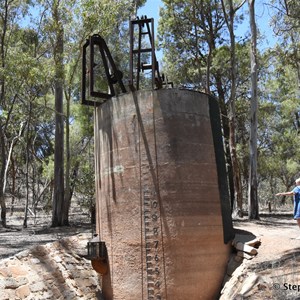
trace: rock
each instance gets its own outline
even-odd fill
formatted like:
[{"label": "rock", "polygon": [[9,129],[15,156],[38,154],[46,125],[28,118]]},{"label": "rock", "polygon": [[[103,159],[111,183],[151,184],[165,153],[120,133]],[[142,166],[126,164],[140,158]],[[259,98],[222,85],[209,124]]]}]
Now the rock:
[{"label": "rock", "polygon": [[49,254],[45,247],[42,245],[37,245],[37,246],[33,248],[31,252],[35,255],[41,257],[45,256]]},{"label": "rock", "polygon": [[30,290],[28,285],[23,285],[16,289],[16,296],[20,298],[21,299],[25,299],[26,297],[30,295]]},{"label": "rock", "polygon": [[39,264],[42,262],[37,258],[31,258],[30,261],[32,264]]},{"label": "rock", "polygon": [[53,299],[53,292],[51,291],[47,291],[43,293],[42,298],[42,299],[46,300],[47,299]]},{"label": "rock", "polygon": [[14,278],[10,277],[5,279],[4,280],[4,288],[7,289],[17,289],[19,287],[28,283],[28,279],[26,277],[22,277]]},{"label": "rock", "polygon": [[55,262],[60,263],[62,262],[62,260],[60,256],[56,255],[53,259]]},{"label": "rock", "polygon": [[249,275],[244,282],[243,286],[240,292],[238,293],[242,296],[246,297],[247,293],[253,289],[254,285],[258,282],[259,278],[259,276],[254,273],[250,274]]},{"label": "rock", "polygon": [[257,253],[257,249],[251,246],[244,244],[241,242],[238,241],[233,244],[236,249],[250,254],[252,255],[256,255]]},{"label": "rock", "polygon": [[10,277],[11,275],[10,269],[7,267],[1,267],[0,270],[0,275],[2,275],[4,277]]},{"label": "rock", "polygon": [[245,258],[249,260],[251,260],[254,256],[251,255],[246,253],[247,252],[239,251],[238,250],[237,255],[238,257]]},{"label": "rock", "polygon": [[15,266],[13,266],[9,267],[10,272],[12,277],[16,277],[24,275],[27,275],[28,274],[28,270],[23,267],[19,265]]},{"label": "rock", "polygon": [[258,237],[256,237],[256,238],[250,241],[246,242],[245,243],[245,244],[256,248],[260,246],[261,242],[261,239]]},{"label": "rock", "polygon": [[235,270],[236,270],[238,266],[240,266],[243,260],[242,258],[234,255],[234,256],[231,257],[228,263],[227,270],[227,275],[232,275]]},{"label": "rock", "polygon": [[13,290],[6,290],[2,293],[0,293],[0,300],[10,300],[15,299],[15,291]]},{"label": "rock", "polygon": [[16,258],[21,260],[21,259],[25,258],[27,259],[29,255],[29,250],[26,250],[22,251],[15,255]]},{"label": "rock", "polygon": [[41,281],[30,285],[30,291],[34,293],[35,292],[41,292],[45,290],[47,290],[47,288],[43,281]]}]

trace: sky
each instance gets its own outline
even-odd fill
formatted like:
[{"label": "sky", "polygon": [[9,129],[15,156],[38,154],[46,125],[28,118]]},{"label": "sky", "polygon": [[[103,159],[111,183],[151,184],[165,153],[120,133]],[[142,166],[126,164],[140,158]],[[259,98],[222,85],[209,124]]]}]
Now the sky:
[{"label": "sky", "polygon": [[[157,31],[159,15],[159,10],[163,5],[161,0],[147,0],[146,4],[141,8],[138,10],[137,15],[138,17],[146,15],[149,18],[153,18],[154,20],[154,30],[155,38],[157,35]],[[157,60],[161,66],[162,61],[163,53],[163,51],[162,50],[158,51],[157,48],[155,52]]]},{"label": "sky", "polygon": [[155,35],[157,35],[157,29],[159,17],[159,13],[160,7],[164,6],[163,5],[161,0],[147,0],[146,4],[138,10],[137,15],[138,16],[146,15],[149,18],[153,18],[154,20],[154,27]]},{"label": "sky", "polygon": [[138,16],[146,15],[149,18],[154,18],[155,26],[155,32],[157,32],[157,24],[159,17],[159,8],[163,6],[163,5],[161,0],[147,0],[146,4],[141,8],[138,11]]}]

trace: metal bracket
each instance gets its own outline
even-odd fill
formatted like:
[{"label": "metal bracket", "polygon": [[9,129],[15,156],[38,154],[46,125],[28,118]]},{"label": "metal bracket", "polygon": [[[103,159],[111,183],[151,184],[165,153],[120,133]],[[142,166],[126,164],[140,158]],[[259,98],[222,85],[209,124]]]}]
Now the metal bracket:
[{"label": "metal bracket", "polygon": [[[154,31],[154,19],[152,18],[150,19],[145,16],[140,19],[139,18],[130,21],[130,84],[135,90],[139,90],[140,80],[140,75],[141,71],[150,70],[152,71],[152,88],[156,87],[157,89],[162,88],[162,80],[159,73],[159,68],[155,53],[155,47],[153,35]],[[150,63],[141,63],[141,53],[151,53],[151,59]],[[150,47],[143,48],[142,41],[142,37],[148,36],[149,40]],[[135,48],[136,39],[135,34],[135,27],[138,26],[137,48]],[[134,65],[136,61],[136,67]]]},{"label": "metal bracket", "polygon": [[[119,70],[117,68],[112,57],[105,41],[100,35],[95,34],[89,38],[83,46],[82,73],[82,104],[87,105],[95,106],[99,106],[107,100],[116,95],[114,85],[118,83],[122,92],[125,93],[126,89],[122,81],[123,73]],[[100,87],[97,87],[96,83],[101,81],[102,77],[96,69],[99,63],[96,63],[95,54],[97,49],[100,54],[102,61],[107,82],[108,86],[108,92],[101,91]],[[87,91],[89,98],[93,98],[102,99],[102,101],[94,100],[87,100]],[[89,63],[88,60],[88,53],[89,55]]]}]

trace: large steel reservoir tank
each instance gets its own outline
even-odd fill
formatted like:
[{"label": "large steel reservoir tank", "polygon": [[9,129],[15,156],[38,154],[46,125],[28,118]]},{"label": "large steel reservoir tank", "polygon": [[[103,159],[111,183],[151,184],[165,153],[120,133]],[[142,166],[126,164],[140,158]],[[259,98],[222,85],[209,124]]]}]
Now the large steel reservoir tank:
[{"label": "large steel reservoir tank", "polygon": [[185,90],[173,89],[152,91],[139,91],[115,97],[95,109],[95,147],[97,231],[101,239],[106,242],[108,257],[108,273],[102,276],[102,286],[104,298],[117,300],[122,299],[130,300],[155,299],[182,300],[217,299],[231,250],[230,240],[234,237],[229,204],[220,119],[217,101],[207,94]]}]

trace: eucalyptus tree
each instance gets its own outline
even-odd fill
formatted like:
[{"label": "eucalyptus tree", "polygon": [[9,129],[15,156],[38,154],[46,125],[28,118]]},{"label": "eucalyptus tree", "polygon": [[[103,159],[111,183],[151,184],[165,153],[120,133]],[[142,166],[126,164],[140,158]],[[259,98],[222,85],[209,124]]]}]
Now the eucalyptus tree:
[{"label": "eucalyptus tree", "polygon": [[294,180],[300,175],[299,168],[299,147],[298,138],[300,130],[299,114],[300,110],[299,104],[300,90],[300,51],[299,47],[300,37],[300,2],[295,0],[286,1],[284,0],[272,0],[272,18],[271,25],[276,36],[278,43],[268,52],[272,59],[272,67],[270,72],[274,77],[268,79],[267,84],[265,84],[266,94],[271,97],[276,106],[275,117],[276,115],[276,125],[272,142],[272,147],[273,151],[272,160],[270,158],[265,160],[268,164],[270,172],[276,178],[275,182],[279,182],[287,191],[294,184]]},{"label": "eucalyptus tree", "polygon": [[107,40],[109,45],[113,45],[113,53],[117,63],[122,65],[126,72],[126,66],[128,69],[128,59],[124,56],[124,52],[128,46],[128,37],[127,33],[129,16],[132,16],[134,10],[140,6],[146,1],[132,1],[126,0],[116,1],[106,0],[98,2],[88,0],[84,0],[79,3],[75,1],[64,1],[64,7],[67,5],[73,5],[73,9],[67,9],[74,11],[76,15],[64,15],[64,19],[68,19],[65,25],[65,34],[64,45],[68,52],[64,54],[65,73],[64,90],[64,94],[66,101],[66,140],[66,153],[65,194],[61,218],[63,225],[69,225],[68,216],[71,200],[75,187],[75,183],[81,183],[78,179],[79,174],[83,174],[79,170],[84,167],[81,157],[91,141],[90,135],[88,136],[77,135],[71,136],[75,130],[78,130],[77,122],[82,122],[76,119],[71,126],[70,122],[73,118],[71,104],[74,100],[78,100],[78,92],[80,89],[80,75],[81,47],[87,38],[91,35],[96,33],[99,34]]},{"label": "eucalyptus tree", "polygon": [[[40,195],[35,188],[40,186],[42,172],[41,167],[45,162],[53,153],[54,149],[52,147],[54,129],[52,119],[54,111],[56,113],[57,129],[57,138],[56,149],[55,153],[60,160],[64,154],[59,147],[64,145],[63,134],[63,124],[64,120],[62,108],[62,92],[64,72],[62,63],[63,59],[62,55],[63,51],[63,25],[60,19],[59,2],[54,0],[51,7],[47,6],[51,2],[35,1],[35,9],[40,12],[30,24],[26,21],[19,22],[19,34],[11,35],[17,43],[18,47],[14,47],[17,54],[14,59],[16,70],[22,70],[14,74],[15,82],[15,88],[19,83],[23,83],[24,87],[22,91],[22,96],[17,99],[22,99],[23,107],[23,119],[27,116],[26,127],[27,134],[24,143],[26,143],[25,151],[26,155],[25,164],[25,170],[23,174],[26,178],[25,184],[27,191],[24,221],[23,226],[27,228],[27,216],[29,208],[29,177],[30,175],[31,187],[32,203],[36,206],[41,196],[45,194],[44,190]],[[61,171],[62,164],[58,163],[58,167],[59,181],[63,180],[63,174]],[[52,89],[54,92],[56,101],[52,98]],[[39,164],[39,174],[35,170]],[[36,174],[41,178],[36,180]],[[63,196],[63,190],[60,186],[60,190]],[[52,101],[57,103],[55,108]],[[28,15],[25,15],[26,19],[30,19]]]},{"label": "eucalyptus tree", "polygon": [[232,166],[230,157],[229,140],[229,129],[227,107],[225,99],[225,90],[222,81],[222,72],[221,68],[214,64],[219,47],[223,45],[224,39],[223,35],[224,31],[225,21],[220,1],[197,0],[181,1],[178,0],[174,1],[163,0],[164,7],[160,10],[159,33],[159,37],[160,45],[163,49],[164,57],[164,70],[172,80],[175,85],[211,93],[218,98],[220,105],[225,143],[226,154],[230,185],[231,202],[233,202],[234,189],[232,179]]},{"label": "eucalyptus tree", "polygon": [[224,14],[225,20],[228,30],[230,38],[230,75],[231,85],[229,97],[228,101],[229,105],[229,111],[228,115],[229,121],[229,128],[230,132],[229,137],[229,142],[231,158],[233,170],[233,178],[235,197],[235,201],[234,206],[237,214],[241,217],[243,216],[243,199],[241,181],[241,177],[238,159],[237,155],[236,142],[236,105],[235,107],[237,84],[237,69],[236,48],[236,44],[234,28],[236,15],[237,11],[242,7],[245,2],[244,0],[234,6],[234,2],[231,0],[225,1],[223,0],[221,1]]},{"label": "eucalyptus tree", "polygon": [[48,92],[50,98],[54,98],[55,126],[55,141],[54,158],[45,163],[50,171],[47,176],[51,183],[53,179],[52,223],[53,227],[65,225],[69,225],[69,211],[72,194],[70,189],[71,181],[71,164],[70,141],[70,123],[72,119],[70,107],[74,97],[78,100],[79,82],[79,76],[80,49],[84,39],[82,31],[82,24],[78,24],[79,20],[77,13],[80,9],[78,1],[68,0],[63,0],[43,1],[39,1],[39,9],[43,12],[41,20],[37,24],[43,25],[36,30],[40,30],[40,35],[44,37],[45,47],[48,48],[48,61],[53,61],[51,87]]},{"label": "eucalyptus tree", "polygon": [[[124,5],[133,3],[126,1],[103,1],[99,2],[91,1],[81,1],[81,2],[65,0],[54,0],[52,1],[41,1],[40,4],[44,7],[45,13],[43,34],[48,37],[51,43],[50,46],[52,48],[51,55],[54,62],[54,89],[56,122],[54,160],[54,187],[52,211],[52,226],[60,226],[69,224],[68,218],[71,199],[73,193],[75,176],[78,172],[80,165],[80,160],[71,159],[72,156],[77,157],[71,151],[77,152],[70,143],[70,123],[72,119],[71,112],[71,104],[75,96],[78,100],[78,92],[80,88],[80,71],[81,47],[86,38],[92,33],[101,32],[101,34],[108,35],[114,33],[119,34],[115,29],[116,22],[124,19]],[[64,121],[66,124],[66,135],[64,140]],[[63,105],[63,95],[66,103],[64,112]],[[85,139],[85,137],[79,137],[79,141]]]},{"label": "eucalyptus tree", "polygon": [[268,65],[262,79],[264,88],[262,89],[261,96],[258,137],[259,137],[258,147],[259,155],[258,159],[259,167],[259,174],[269,187],[270,192],[265,195],[270,198],[279,190],[284,188],[287,192],[293,186],[296,178],[300,176],[299,166],[300,160],[300,156],[299,147],[300,147],[298,123],[295,112],[299,111],[299,98],[297,95],[297,73],[294,67],[286,63],[282,64],[282,55],[277,46],[264,53],[264,60]]},{"label": "eucalyptus tree", "polygon": [[251,48],[250,52],[251,62],[251,99],[250,122],[250,133],[249,148],[250,152],[249,163],[249,172],[248,195],[248,215],[249,219],[259,219],[259,209],[257,191],[257,138],[258,116],[257,118],[258,110],[258,69],[257,46],[257,29],[255,15],[255,0],[248,0],[250,20],[251,36]]},{"label": "eucalyptus tree", "polygon": [[164,6],[160,12],[159,32],[161,47],[164,49],[165,59],[164,58],[166,68],[171,74],[174,82],[178,85],[204,90],[209,93],[212,87],[211,80],[212,80],[211,67],[214,52],[223,42],[223,35],[225,22],[220,1],[215,1],[197,0],[181,1],[177,0],[173,1],[163,0]]},{"label": "eucalyptus tree", "polygon": [[[239,22],[241,15],[237,12],[244,2],[223,1],[192,0],[188,1],[162,1],[165,5],[160,13],[161,19],[159,26],[160,42],[165,54],[164,65],[165,71],[169,73],[176,84],[213,94],[218,98],[221,112],[227,163],[227,167],[232,207],[238,199],[239,214],[241,214],[242,198],[239,166],[235,142],[236,137],[235,128],[236,124],[234,103],[236,96],[236,89],[243,79],[236,71],[240,61],[236,61],[236,43],[234,37],[235,22]],[[239,56],[239,60],[244,60],[244,56]],[[241,74],[246,73],[241,70]],[[245,47],[244,43],[241,48]]]},{"label": "eucalyptus tree", "polygon": [[[47,76],[44,76],[48,73],[42,70],[46,66],[40,61],[42,60],[38,53],[38,38],[36,32],[27,28],[22,28],[21,24],[25,13],[28,7],[25,1],[7,1],[1,20],[6,22],[2,32],[2,56],[1,81],[1,102],[0,106],[1,148],[2,149],[1,170],[4,170],[1,175],[1,191],[2,215],[2,222],[5,226],[6,214],[6,203],[4,193],[12,198],[11,210],[16,194],[17,184],[17,177],[23,176],[27,178],[27,182],[24,185],[23,189],[27,190],[26,198],[28,199],[29,191],[29,186],[28,177],[31,175],[26,170],[22,171],[24,160],[24,151],[26,148],[27,159],[29,154],[35,151],[30,142],[33,140],[32,135],[35,131],[31,131],[35,123],[36,118],[32,118],[33,115],[45,117],[43,110],[37,109],[37,98],[43,92],[43,88],[48,80]],[[29,167],[30,160],[26,160],[27,167]],[[23,134],[27,131],[26,138]],[[27,213],[27,209],[25,209],[25,216]],[[31,107],[30,111],[27,107]],[[24,225],[27,226],[25,221]]]},{"label": "eucalyptus tree", "polygon": [[[0,92],[0,152],[1,156],[0,167],[0,200],[2,225],[6,225],[6,207],[4,193],[9,187],[14,197],[17,187],[16,178],[27,190],[25,214],[23,226],[27,228],[27,215],[31,198],[29,192],[32,196],[32,205],[37,205],[46,194],[46,190],[52,185],[54,170],[52,166],[53,155],[57,155],[61,163],[55,163],[59,170],[59,179],[54,192],[54,198],[52,226],[68,225],[68,214],[71,200],[76,183],[81,191],[92,190],[91,185],[92,180],[83,180],[86,171],[90,173],[93,163],[85,164],[82,157],[90,157],[86,152],[92,145],[92,130],[82,130],[82,126],[91,129],[92,122],[91,111],[79,105],[81,47],[87,37],[94,33],[101,33],[114,47],[117,59],[125,71],[128,67],[128,60],[124,54],[128,46],[128,19],[144,1],[87,1],[65,0],[35,1],[35,10],[40,13],[34,15],[30,23],[21,20],[30,1],[6,0],[0,2],[1,43]],[[53,147],[55,131],[58,141],[56,152]],[[56,132],[54,126],[53,114],[56,114],[58,124]],[[64,142],[63,121],[66,125],[66,137]],[[63,95],[65,99],[65,110],[63,110]],[[65,154],[66,159],[65,165],[62,161]],[[65,188],[61,188],[65,177]],[[89,183],[88,189],[83,187]],[[21,177],[27,178],[24,182]]]},{"label": "eucalyptus tree", "polygon": [[41,20],[44,27],[44,33],[50,43],[48,46],[51,50],[50,54],[53,60],[53,86],[55,103],[54,107],[55,115],[55,138],[54,161],[54,187],[52,213],[52,225],[53,227],[62,225],[62,217],[64,198],[64,132],[63,97],[63,91],[65,75],[64,72],[64,29],[66,9],[65,1],[61,0],[51,0],[49,1],[40,1],[40,7],[44,9],[43,19]]},{"label": "eucalyptus tree", "polygon": [[[78,105],[79,92],[81,87],[80,82],[80,76],[81,48],[86,39],[93,34],[99,34],[105,39],[111,51],[115,61],[120,68],[125,74],[128,72],[129,60],[129,47],[128,20],[136,14],[137,9],[145,3],[145,0],[125,0],[115,1],[107,0],[95,2],[90,0],[83,0],[76,7],[76,16],[69,22],[68,31],[77,40],[69,40],[66,46],[73,50],[68,52],[68,65],[66,73],[65,92],[65,97],[67,101],[66,110],[67,114],[66,119],[66,185],[65,205],[70,206],[71,198],[76,188],[83,198],[91,199],[94,195],[94,182],[90,176],[94,171],[90,156],[90,149],[93,148],[93,128],[92,109]],[[69,112],[73,116],[70,118],[76,121],[69,126]],[[71,99],[78,103],[70,108]],[[65,209],[64,214],[69,210]]]},{"label": "eucalyptus tree", "polygon": [[287,0],[272,0],[274,14],[272,20],[273,29],[275,33],[279,40],[279,46],[277,50],[283,58],[282,64],[289,64],[297,73],[297,82],[296,82],[298,90],[298,97],[300,97],[300,51],[299,47],[300,43],[300,2],[295,0],[285,1]]},{"label": "eucalyptus tree", "polygon": [[10,161],[15,144],[22,134],[22,130],[12,125],[12,119],[14,124],[19,121],[19,125],[22,119],[21,114],[22,94],[22,90],[26,81],[25,77],[20,78],[16,74],[22,74],[27,71],[26,66],[20,65],[20,61],[25,58],[24,55],[16,56],[16,50],[18,47],[18,36],[20,32],[18,22],[27,10],[29,1],[20,1],[5,0],[0,2],[0,92],[0,154],[1,158],[0,163],[0,194],[1,220],[2,226],[6,226],[6,203],[5,199],[6,185]]},{"label": "eucalyptus tree", "polygon": [[[11,88],[16,95],[16,100],[11,108],[9,112],[10,120],[7,129],[7,136],[11,135],[15,137],[10,143],[7,164],[11,163],[10,181],[12,182],[10,193],[13,201],[16,191],[16,187],[17,181],[22,182],[21,176],[26,178],[21,189],[26,191],[26,200],[24,221],[23,226],[27,228],[27,218],[29,199],[29,194],[35,197],[36,191],[36,186],[33,181],[38,183],[42,180],[33,178],[40,178],[38,169],[41,164],[42,152],[45,158],[50,152],[45,150],[49,148],[47,140],[47,133],[42,128],[41,124],[46,124],[49,120],[49,109],[45,107],[46,101],[45,92],[49,86],[49,72],[44,68],[49,66],[40,54],[40,43],[37,34],[32,30],[28,29],[18,28],[12,36],[13,47],[10,52],[9,68],[13,71],[12,76],[9,81]],[[14,139],[19,144],[13,143]],[[17,135],[16,129],[20,131]]]}]

